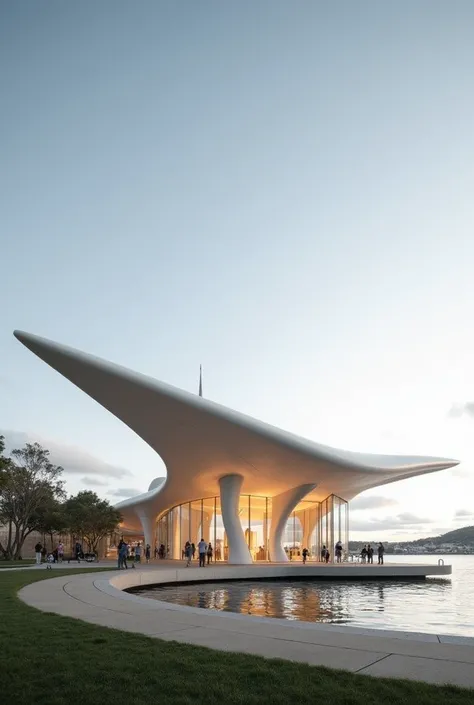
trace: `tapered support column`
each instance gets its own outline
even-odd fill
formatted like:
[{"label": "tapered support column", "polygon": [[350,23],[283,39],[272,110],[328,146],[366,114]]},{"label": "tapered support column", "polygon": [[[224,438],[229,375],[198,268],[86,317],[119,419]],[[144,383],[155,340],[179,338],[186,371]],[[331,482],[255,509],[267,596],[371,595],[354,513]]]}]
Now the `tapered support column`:
[{"label": "tapered support column", "polygon": [[282,546],[282,537],[288,517],[302,498],[316,487],[316,484],[306,484],[291,489],[272,498],[272,514],[269,540],[270,558],[271,562],[287,562],[288,558]]},{"label": "tapered support column", "polygon": [[152,550],[154,550],[155,540],[154,538],[155,534],[155,519],[145,515],[145,514],[138,514],[142,527],[144,535],[144,545],[149,544]]},{"label": "tapered support column", "polygon": [[222,477],[219,482],[220,486],[220,491],[221,509],[223,522],[228,541],[229,551],[228,563],[236,564],[249,564],[253,562],[248,548],[239,518],[239,502],[240,492],[243,480],[243,476],[234,474]]}]

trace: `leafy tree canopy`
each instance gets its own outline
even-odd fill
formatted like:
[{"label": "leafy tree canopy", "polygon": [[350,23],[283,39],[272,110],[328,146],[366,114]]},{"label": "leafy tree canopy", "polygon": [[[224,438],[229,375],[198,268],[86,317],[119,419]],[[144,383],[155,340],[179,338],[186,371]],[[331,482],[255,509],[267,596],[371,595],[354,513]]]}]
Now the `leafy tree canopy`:
[{"label": "leafy tree canopy", "polygon": [[41,530],[46,512],[51,510],[55,502],[64,499],[65,493],[61,477],[63,469],[52,464],[49,459],[49,452],[36,443],[26,444],[24,448],[13,450],[10,458],[3,457],[4,441],[2,436],[0,449],[1,465],[0,521],[15,529],[14,533],[10,529],[8,543],[4,553],[15,558],[19,557],[26,537],[34,530]]},{"label": "leafy tree canopy", "polygon": [[65,520],[70,531],[78,537],[82,537],[87,541],[90,551],[96,552],[100,540],[109,534],[115,531],[122,518],[120,512],[111,505],[107,500],[101,500],[94,491],[84,490],[66,500],[64,507],[65,511]]}]

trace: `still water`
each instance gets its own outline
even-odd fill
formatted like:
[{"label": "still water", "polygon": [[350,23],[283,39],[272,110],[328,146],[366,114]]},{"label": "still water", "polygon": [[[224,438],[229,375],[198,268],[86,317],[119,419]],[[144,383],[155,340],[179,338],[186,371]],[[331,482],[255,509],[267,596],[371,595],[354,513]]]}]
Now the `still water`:
[{"label": "still water", "polygon": [[260,616],[384,629],[392,629],[469,636],[474,636],[474,556],[386,556],[386,563],[423,563],[436,564],[440,557],[453,566],[453,576],[416,582],[392,581],[282,581],[245,581],[157,587],[134,590],[140,596],[183,605]]}]

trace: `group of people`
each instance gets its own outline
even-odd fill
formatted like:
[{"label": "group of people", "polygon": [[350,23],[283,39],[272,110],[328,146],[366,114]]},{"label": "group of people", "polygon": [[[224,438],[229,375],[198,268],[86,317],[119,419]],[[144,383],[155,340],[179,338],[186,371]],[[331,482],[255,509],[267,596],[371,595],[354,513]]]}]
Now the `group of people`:
[{"label": "group of people", "polygon": [[[211,564],[213,557],[213,548],[211,542],[206,543],[202,537],[198,544],[197,549],[199,557],[199,567],[205,567],[207,559],[207,565]],[[195,544],[188,541],[186,541],[183,551],[182,557],[187,561],[185,566],[189,567],[196,554],[196,548]]]},{"label": "group of people", "polygon": [[154,552],[155,558],[157,558],[164,559],[169,553],[169,548],[167,551],[164,544],[160,544],[159,549],[157,545],[155,548]]},{"label": "group of people", "polygon": [[39,541],[35,546],[35,556],[37,565],[41,564],[42,559],[50,563],[59,563],[63,561],[64,555],[64,544],[60,541],[57,547],[48,554],[47,550]]},{"label": "group of people", "polygon": [[[335,557],[337,563],[341,563],[343,559],[343,546],[340,540],[335,544]],[[324,544],[321,549],[320,556],[320,561],[324,563],[329,563],[330,559],[330,551]],[[305,564],[310,554],[308,548],[303,548],[302,552],[302,556],[303,564]]]},{"label": "group of people", "polygon": [[[117,547],[118,553],[118,569],[128,569],[127,561],[130,559],[132,568],[135,568],[135,563],[141,563],[141,560],[143,552],[143,547],[139,541],[136,546],[129,545],[122,537]],[[150,563],[151,551],[150,544],[146,544],[144,554],[146,563]]]},{"label": "group of people", "polygon": [[[369,543],[362,548],[361,553],[361,559],[363,563],[373,564],[374,549]],[[384,545],[380,542],[377,548],[378,562],[379,566],[384,564],[384,554],[385,550]]]}]

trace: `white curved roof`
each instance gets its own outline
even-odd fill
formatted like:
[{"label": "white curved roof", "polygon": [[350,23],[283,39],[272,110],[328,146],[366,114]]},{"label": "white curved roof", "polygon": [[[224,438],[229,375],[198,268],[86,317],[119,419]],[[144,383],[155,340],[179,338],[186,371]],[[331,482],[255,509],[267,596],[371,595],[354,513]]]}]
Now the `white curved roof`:
[{"label": "white curved roof", "polygon": [[413,476],[445,469],[458,464],[456,460],[432,457],[375,455],[341,450],[315,443],[213,402],[102,359],[40,337],[16,330],[15,337],[43,360],[130,427],[160,455],[167,468],[167,479],[161,484],[151,483],[149,491],[118,504],[127,524],[136,524],[136,512],[159,513],[172,506],[190,500],[219,494],[219,478],[230,473],[240,473],[244,478],[242,493],[271,496],[305,483],[317,483],[317,487],[307,498],[321,500],[333,493],[349,500],[364,490]]}]

